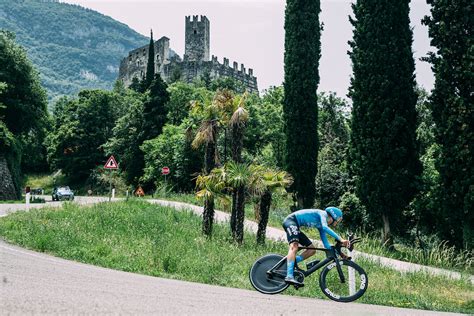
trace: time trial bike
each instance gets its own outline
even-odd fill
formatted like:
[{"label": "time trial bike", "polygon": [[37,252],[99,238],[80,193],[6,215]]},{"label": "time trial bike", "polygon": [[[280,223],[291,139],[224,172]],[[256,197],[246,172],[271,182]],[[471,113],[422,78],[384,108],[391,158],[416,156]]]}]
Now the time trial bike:
[{"label": "time trial bike", "polygon": [[[319,285],[325,296],[332,300],[339,302],[350,302],[359,298],[366,292],[368,285],[368,277],[364,269],[354,262],[349,258],[344,260],[341,256],[341,250],[342,244],[338,242],[329,249],[308,247],[299,247],[299,250],[308,249],[322,250],[326,253],[326,257],[323,261],[318,260],[314,260],[308,263],[305,270],[295,265],[294,275],[296,280],[303,284],[305,278],[308,277],[316,271],[322,269],[319,278]],[[286,290],[290,285],[284,281],[287,271],[287,262],[286,257],[278,254],[268,254],[255,261],[250,270],[249,275],[252,286],[258,291],[265,294],[276,294]],[[347,248],[352,251],[355,244],[362,240],[351,235],[349,236],[350,246]],[[302,286],[295,285],[296,290]]]}]

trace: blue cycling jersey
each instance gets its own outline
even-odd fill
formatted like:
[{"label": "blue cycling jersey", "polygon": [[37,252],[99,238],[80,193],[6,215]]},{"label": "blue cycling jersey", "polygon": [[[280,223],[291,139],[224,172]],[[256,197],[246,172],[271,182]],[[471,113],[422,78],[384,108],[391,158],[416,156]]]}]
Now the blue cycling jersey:
[{"label": "blue cycling jersey", "polygon": [[341,240],[341,238],[328,226],[327,221],[328,216],[326,211],[318,209],[303,209],[305,210],[300,210],[293,213],[290,215],[294,215],[297,222],[299,226],[314,228],[318,229],[320,236],[325,248],[328,249],[331,247],[327,239],[326,234],[328,234],[337,240]]}]

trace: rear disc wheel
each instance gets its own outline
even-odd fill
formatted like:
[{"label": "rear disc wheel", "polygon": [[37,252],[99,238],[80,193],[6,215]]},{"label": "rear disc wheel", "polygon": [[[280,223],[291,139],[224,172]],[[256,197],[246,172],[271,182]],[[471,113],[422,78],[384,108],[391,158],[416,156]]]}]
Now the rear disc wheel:
[{"label": "rear disc wheel", "polygon": [[266,273],[285,257],[277,254],[270,254],[262,257],[255,261],[250,270],[249,275],[250,281],[253,287],[258,291],[265,294],[276,294],[281,292],[288,288],[289,284],[285,283],[284,279],[285,279],[287,271],[286,259],[270,273]]}]

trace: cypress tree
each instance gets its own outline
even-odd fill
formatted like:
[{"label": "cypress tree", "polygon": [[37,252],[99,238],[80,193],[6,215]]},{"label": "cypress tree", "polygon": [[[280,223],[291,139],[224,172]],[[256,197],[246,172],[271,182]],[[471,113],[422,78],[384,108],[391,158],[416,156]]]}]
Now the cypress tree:
[{"label": "cypress tree", "polygon": [[168,112],[166,106],[169,100],[169,93],[167,90],[167,84],[162,79],[160,75],[156,74],[149,87],[149,93],[145,102],[144,103],[144,133],[143,131],[144,140],[152,139],[158,136],[162,133],[162,129],[167,120],[167,114]]},{"label": "cypress tree", "polygon": [[383,227],[383,240],[389,247],[391,243],[391,230],[401,225],[392,225],[402,218],[402,212],[417,192],[416,179],[421,170],[416,139],[416,128],[417,124],[416,109],[417,96],[415,92],[414,61],[411,47],[413,34],[409,24],[409,0],[380,0],[376,1],[360,0],[352,6],[355,17],[349,19],[354,27],[353,40],[349,43],[352,49],[349,53],[353,66],[353,73],[349,94],[353,102],[350,160],[352,171],[355,177],[356,192],[376,224]]},{"label": "cypress tree", "polygon": [[155,70],[155,61],[154,54],[155,56],[154,49],[153,33],[151,29],[150,41],[149,45],[148,58],[146,73],[145,79],[143,83],[143,91],[144,91],[149,88],[154,78]]},{"label": "cypress tree", "polygon": [[286,170],[295,178],[291,189],[295,192],[298,200],[299,207],[311,207],[314,202],[316,190],[315,185],[315,178],[317,171],[318,137],[317,132],[317,122],[318,112],[316,92],[319,82],[320,37],[321,28],[319,22],[320,0],[287,0],[285,15],[285,75],[284,86],[285,94],[283,108],[287,150],[286,157]]},{"label": "cypress tree", "polygon": [[435,84],[430,100],[433,119],[436,125],[435,132],[436,139],[440,146],[440,156],[436,163],[441,179],[441,191],[438,195],[440,213],[435,215],[439,220],[438,230],[442,237],[458,247],[465,246],[467,250],[474,248],[474,155],[473,151],[474,141],[474,132],[473,128],[474,120],[474,73],[473,69],[474,51],[474,40],[473,36],[474,26],[474,6],[472,1],[466,0],[438,1],[427,0],[431,7],[431,17],[426,17],[423,21],[429,28],[429,34],[431,38],[431,45],[437,48],[437,53],[430,53],[427,59],[431,63],[435,76]]}]

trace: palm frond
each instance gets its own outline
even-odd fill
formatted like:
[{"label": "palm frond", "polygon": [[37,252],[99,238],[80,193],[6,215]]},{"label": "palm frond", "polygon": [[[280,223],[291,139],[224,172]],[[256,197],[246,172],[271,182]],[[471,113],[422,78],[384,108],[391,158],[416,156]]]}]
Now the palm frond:
[{"label": "palm frond", "polygon": [[230,125],[233,126],[241,126],[247,122],[249,117],[248,111],[244,108],[242,107],[238,107],[236,111],[233,114],[229,122]]}]

